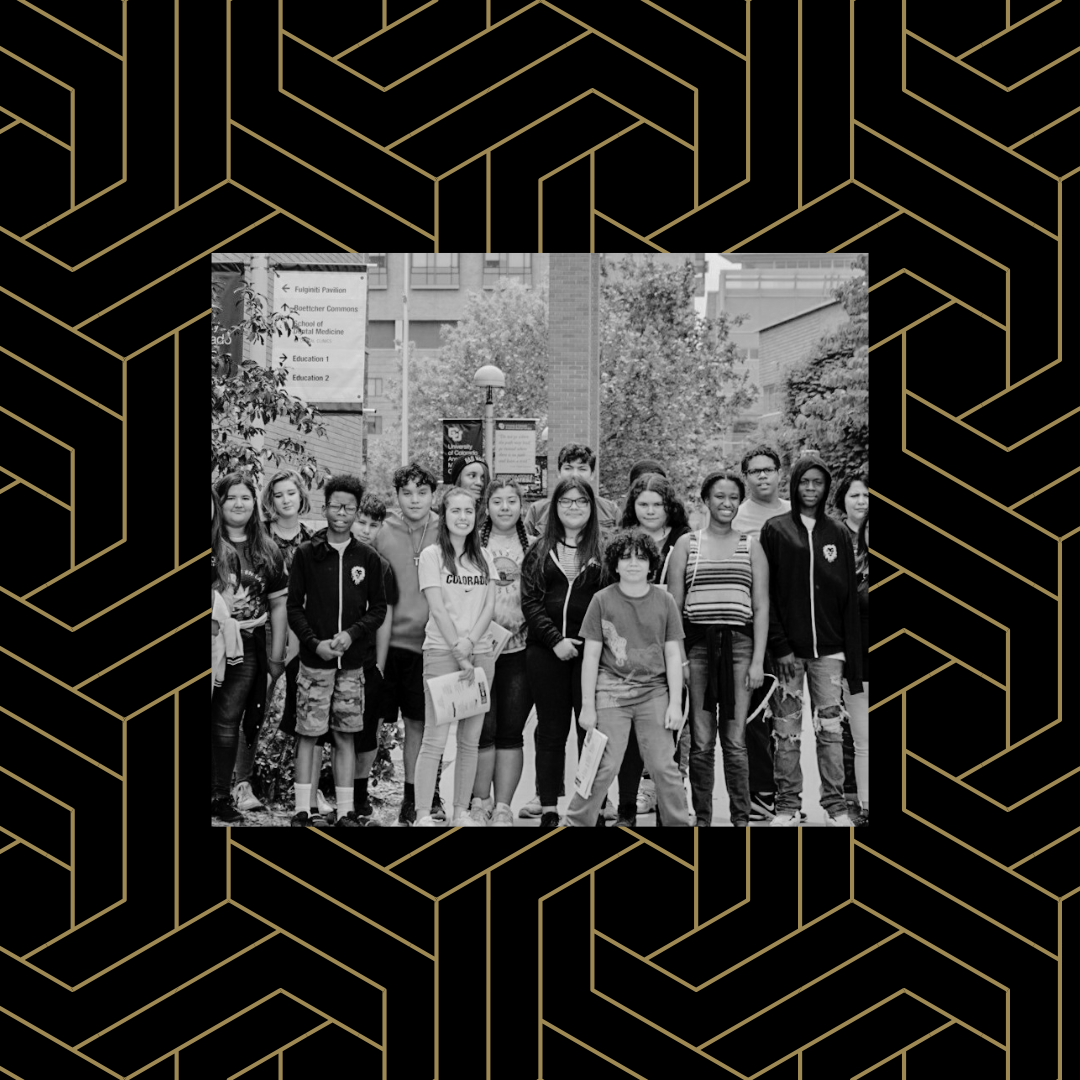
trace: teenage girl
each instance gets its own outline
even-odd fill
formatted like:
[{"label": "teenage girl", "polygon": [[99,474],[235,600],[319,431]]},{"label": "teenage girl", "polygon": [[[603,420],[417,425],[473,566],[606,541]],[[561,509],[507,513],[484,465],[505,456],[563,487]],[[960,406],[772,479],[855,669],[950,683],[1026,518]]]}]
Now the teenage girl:
[{"label": "teenage girl", "polygon": [[[493,641],[488,631],[495,605],[494,566],[482,548],[476,526],[476,500],[470,492],[455,487],[447,492],[440,508],[436,543],[420,552],[418,567],[419,586],[428,603],[429,613],[423,645],[425,712],[423,739],[415,770],[416,827],[436,827],[431,812],[438,768],[447,740],[450,723],[436,723],[434,704],[427,679],[460,671],[462,679],[475,679],[474,666],[483,668],[490,686],[494,678]],[[468,814],[475,777],[478,743],[485,716],[480,714],[458,720],[452,826],[484,826]]]},{"label": "teenage girl", "polygon": [[689,666],[691,743],[689,774],[698,827],[711,826],[714,779],[714,752],[718,722],[732,826],[748,827],[750,803],[745,727],[751,691],[762,685],[764,656],[768,630],[768,563],[757,541],[732,529],[732,521],[745,495],[743,479],[736,471],[719,471],[706,476],[700,494],[710,519],[706,528],[683,536],[674,547],[668,573],[669,590],[684,618]]},{"label": "teenage girl", "polygon": [[[582,704],[581,662],[582,654],[581,623],[592,598],[601,586],[603,548],[594,492],[589,482],[573,476],[564,478],[556,485],[542,534],[527,553],[522,569],[522,605],[527,627],[526,667],[537,710],[537,726],[535,734],[537,787],[542,810],[540,829],[558,828],[557,798],[563,778],[566,742],[572,714],[580,716]],[[585,732],[578,725],[577,738],[579,753]]]},{"label": "teenage girl", "polygon": [[[230,785],[237,752],[238,732],[243,718],[245,739],[251,742],[257,737],[265,703],[267,672],[275,679],[283,673],[287,636],[287,579],[280,550],[266,532],[256,508],[256,491],[251,479],[236,471],[220,478],[214,488],[221,502],[224,531],[217,551],[212,551],[212,582],[220,577],[233,587],[235,597],[233,616],[238,620],[244,651],[242,663],[227,666],[223,683],[211,699],[212,769],[212,813],[226,823],[242,823],[243,817],[233,804]],[[268,651],[263,628],[269,619],[271,638]]]},{"label": "teenage girl", "polygon": [[489,821],[484,801],[488,800],[494,778],[494,808],[489,822],[493,827],[514,827],[510,805],[523,770],[523,730],[533,704],[526,666],[525,640],[526,630],[521,605],[521,567],[530,543],[522,522],[522,492],[517,482],[497,479],[488,486],[484,503],[488,513],[480,531],[481,541],[494,566],[495,599],[494,622],[510,632],[511,636],[496,661],[491,708],[486,717],[480,738],[478,762],[470,816],[484,825]]}]

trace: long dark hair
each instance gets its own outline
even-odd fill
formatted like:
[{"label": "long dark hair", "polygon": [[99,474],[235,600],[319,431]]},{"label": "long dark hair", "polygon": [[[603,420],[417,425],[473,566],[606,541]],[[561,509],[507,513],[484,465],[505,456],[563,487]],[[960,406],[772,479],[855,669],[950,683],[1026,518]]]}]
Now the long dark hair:
[{"label": "long dark hair", "polygon": [[[245,527],[245,533],[248,544],[248,556],[253,572],[258,573],[265,571],[270,578],[284,571],[283,557],[277,544],[270,536],[259,512],[257,491],[251,478],[246,473],[232,472],[218,479],[214,488],[222,504],[232,486],[243,485],[251,492],[253,500],[253,511]],[[221,536],[239,567],[241,561],[223,526]]]},{"label": "long dark hair", "polygon": [[488,580],[487,563],[482,550],[479,533],[475,519],[473,529],[465,538],[462,555],[463,562],[459,565],[446,522],[446,511],[451,498],[461,496],[471,501],[476,506],[477,499],[468,491],[462,488],[454,487],[445,492],[438,513],[437,543],[441,551],[444,563],[449,568],[465,570],[464,561],[470,561],[483,577],[484,584]]},{"label": "long dark hair", "polygon": [[854,482],[863,482],[869,493],[869,476],[867,471],[859,471],[845,475],[837,487],[831,501],[841,520],[845,519],[847,515],[845,503],[846,496]]},{"label": "long dark hair", "polygon": [[235,550],[225,537],[220,498],[212,484],[211,564],[212,568],[212,588],[222,593],[231,586],[230,574],[234,573],[238,574],[237,556]]},{"label": "long dark hair", "polygon": [[[515,480],[496,478],[487,485],[482,500],[482,505],[486,509],[493,495],[504,488],[511,488],[518,496],[523,510],[524,508],[524,497],[521,487]],[[486,516],[480,528],[480,542],[482,547],[487,547],[493,527],[490,512]],[[529,538],[524,527],[520,513],[516,525],[516,530],[523,552],[527,551],[529,546]]]},{"label": "long dark hair", "polygon": [[537,566],[542,568],[549,553],[558,542],[565,542],[565,531],[558,514],[558,501],[572,492],[581,492],[589,500],[590,514],[577,539],[577,562],[581,571],[592,560],[602,564],[603,544],[597,510],[596,496],[590,484],[575,477],[566,477],[559,481],[554,490],[544,530],[537,542]]},{"label": "long dark hair", "polygon": [[621,526],[632,529],[640,526],[636,516],[635,504],[638,497],[645,491],[660,493],[667,518],[666,523],[672,533],[680,533],[689,527],[686,510],[670,481],[659,473],[647,473],[638,477],[631,486],[627,495]]}]

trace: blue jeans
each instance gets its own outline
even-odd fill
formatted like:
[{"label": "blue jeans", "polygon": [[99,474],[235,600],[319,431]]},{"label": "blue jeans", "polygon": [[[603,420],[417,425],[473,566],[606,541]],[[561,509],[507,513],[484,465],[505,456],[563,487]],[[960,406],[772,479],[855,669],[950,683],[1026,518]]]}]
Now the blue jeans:
[{"label": "blue jeans", "polygon": [[226,798],[231,792],[231,781],[237,750],[239,728],[249,694],[257,676],[258,666],[252,632],[244,629],[241,633],[244,649],[243,661],[236,665],[227,665],[223,683],[212,695],[211,717],[212,799]]},{"label": "blue jeans", "polygon": [[844,774],[841,719],[842,715],[842,660],[827,658],[806,659],[795,657],[796,675],[791,681],[781,681],[778,704],[774,699],[773,732],[777,814],[796,814],[800,808],[803,782],[800,758],[802,731],[803,681],[804,671],[809,687],[818,764],[821,780],[820,804],[831,817],[847,811],[843,792]]},{"label": "blue jeans", "polygon": [[[749,771],[746,744],[746,722],[750,693],[745,684],[753,652],[752,636],[732,629],[732,644],[734,687],[734,717],[722,719],[719,731],[732,826],[739,827],[749,825]],[[694,807],[699,828],[712,824],[712,806],[715,777],[714,757],[718,723],[716,713],[704,710],[708,663],[706,643],[702,641],[694,645],[688,653],[690,668],[690,747],[689,772]]]},{"label": "blue jeans", "polygon": [[679,771],[674,759],[672,732],[663,726],[668,699],[666,694],[633,706],[597,709],[597,729],[609,737],[595,775],[591,796],[587,800],[575,791],[566,814],[567,825],[594,828],[606,794],[620,767],[631,728],[636,735],[638,744],[656,787],[659,817],[665,826],[688,826],[684,794]]}]

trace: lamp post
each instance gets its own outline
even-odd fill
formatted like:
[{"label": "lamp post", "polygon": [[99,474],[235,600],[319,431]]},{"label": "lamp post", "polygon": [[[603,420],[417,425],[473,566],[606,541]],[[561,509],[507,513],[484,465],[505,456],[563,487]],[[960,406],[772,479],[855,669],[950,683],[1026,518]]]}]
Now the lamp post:
[{"label": "lamp post", "polygon": [[489,476],[494,477],[494,407],[493,388],[505,388],[505,375],[499,368],[493,365],[486,365],[475,371],[474,382],[477,386],[486,387],[486,396],[484,412],[484,437],[485,457]]}]

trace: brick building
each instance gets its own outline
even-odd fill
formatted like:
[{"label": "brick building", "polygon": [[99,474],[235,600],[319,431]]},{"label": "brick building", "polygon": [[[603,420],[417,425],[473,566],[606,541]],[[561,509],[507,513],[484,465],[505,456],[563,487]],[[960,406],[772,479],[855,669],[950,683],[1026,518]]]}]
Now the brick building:
[{"label": "brick building", "polygon": [[[406,259],[404,253],[213,253],[211,257],[214,273],[242,273],[276,310],[284,298],[276,295],[274,269],[341,272],[368,271],[365,392],[363,406],[377,410],[365,418],[360,406],[336,406],[322,411],[329,440],[319,440],[318,459],[333,471],[360,471],[363,458],[362,439],[398,438],[400,414],[401,341]],[[411,253],[409,290],[409,335],[415,359],[430,356],[440,347],[440,325],[456,323],[463,313],[468,293],[492,288],[501,277],[513,277],[530,287],[547,288],[550,256],[539,253]],[[679,264],[690,258],[697,273],[697,295],[704,296],[705,253],[655,253],[648,256],[663,263]],[[243,343],[244,354],[269,363],[274,347]],[[268,429],[268,438],[275,439],[293,429],[280,425]],[[616,263],[626,253],[604,253],[609,263]]]}]

